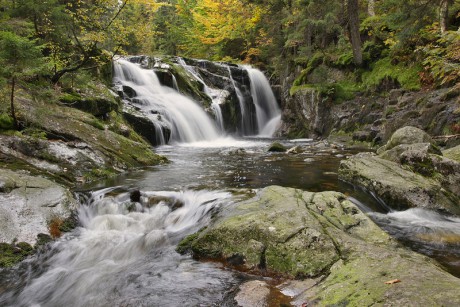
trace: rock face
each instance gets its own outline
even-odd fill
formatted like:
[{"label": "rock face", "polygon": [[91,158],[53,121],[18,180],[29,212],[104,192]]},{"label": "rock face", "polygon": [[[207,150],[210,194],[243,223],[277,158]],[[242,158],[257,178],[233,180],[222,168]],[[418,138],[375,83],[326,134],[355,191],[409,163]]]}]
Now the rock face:
[{"label": "rock face", "polygon": [[387,144],[378,150],[379,155],[368,153],[361,153],[341,162],[338,176],[343,180],[362,187],[373,193],[391,207],[398,209],[405,209],[409,207],[422,207],[442,211],[453,214],[460,215],[460,163],[442,156],[441,151],[431,143],[431,139],[425,132],[413,127],[404,127],[395,132]]},{"label": "rock face", "polygon": [[49,178],[59,179],[59,182],[72,185],[82,179],[87,180],[106,177],[132,167],[156,164],[167,160],[153,153],[151,147],[122,121],[121,116],[114,114],[105,121],[96,118],[91,114],[55,103],[35,100],[23,93],[16,101],[20,121],[28,124],[31,128],[26,128],[21,134],[13,135],[0,135],[0,167],[27,169],[37,173],[43,173]]},{"label": "rock face", "polygon": [[[391,90],[386,97],[365,97],[358,94],[354,99],[340,103],[335,103],[327,93],[319,94],[313,89],[308,88],[299,90],[291,95],[288,90],[292,85],[292,79],[287,79],[284,85],[283,98],[283,112],[282,119],[283,123],[281,134],[296,137],[326,137],[332,132],[344,132],[353,136],[354,140],[370,142],[377,144],[384,144],[397,129],[408,125],[420,128],[434,136],[451,135],[456,135],[460,133],[458,126],[460,119],[460,85],[449,89],[442,89],[430,92],[407,92],[401,89]],[[445,138],[441,137],[439,141],[444,145],[452,147],[460,144],[460,137]]]},{"label": "rock face", "polygon": [[69,191],[69,190],[42,177],[32,176],[22,172],[15,172],[5,169],[0,169],[0,242],[5,242],[9,243],[14,240],[34,244],[39,233],[49,234],[47,225],[53,219],[66,219],[70,214],[70,210],[75,208],[77,203]]},{"label": "rock face", "polygon": [[[273,186],[261,190],[256,197],[238,204],[228,212],[224,212],[217,222],[197,234],[185,239],[180,246],[181,251],[189,249],[197,258],[218,258],[254,271],[307,279],[304,289],[296,291],[295,306],[305,303],[319,305],[352,305],[356,306],[378,304],[383,302],[390,305],[413,304],[455,305],[460,303],[457,291],[460,286],[460,280],[443,271],[427,258],[400,247],[341,193],[333,192],[313,193],[292,189]],[[391,279],[400,279],[400,283],[393,285],[383,284]]]}]

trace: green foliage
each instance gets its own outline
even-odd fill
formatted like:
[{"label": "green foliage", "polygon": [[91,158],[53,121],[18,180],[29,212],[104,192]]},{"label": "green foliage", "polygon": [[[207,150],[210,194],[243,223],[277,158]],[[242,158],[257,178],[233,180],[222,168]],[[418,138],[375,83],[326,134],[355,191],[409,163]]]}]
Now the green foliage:
[{"label": "green foliage", "polygon": [[398,82],[402,88],[409,90],[417,90],[421,88],[419,73],[422,69],[420,65],[414,64],[407,66],[402,63],[399,63],[395,65],[392,64],[391,58],[385,57],[371,65],[371,70],[363,73],[362,76],[363,84],[366,89],[376,89],[380,84],[386,80],[393,80]]},{"label": "green foliage", "polygon": [[0,130],[9,130],[14,129],[14,123],[12,117],[7,114],[3,113],[0,113]]},{"label": "green foliage", "polygon": [[14,34],[16,33],[10,32],[0,31],[0,73],[7,78],[18,78],[33,75],[42,70],[44,63],[44,58],[42,54],[42,46],[37,46],[36,41]]},{"label": "green foliage", "polygon": [[424,54],[424,59],[423,64],[425,69],[429,71],[434,79],[436,84],[441,85],[453,85],[460,82],[460,32],[456,31],[449,31],[441,36],[437,36],[437,39],[431,43],[418,49]]}]

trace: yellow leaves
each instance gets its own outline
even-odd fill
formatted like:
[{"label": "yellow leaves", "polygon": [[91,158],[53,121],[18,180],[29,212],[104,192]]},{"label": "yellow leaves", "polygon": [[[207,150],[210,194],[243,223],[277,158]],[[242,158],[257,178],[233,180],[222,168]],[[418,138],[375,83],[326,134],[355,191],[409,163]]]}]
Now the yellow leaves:
[{"label": "yellow leaves", "polygon": [[226,0],[222,1],[202,0],[198,0],[196,6],[192,9],[192,14],[195,25],[195,36],[204,44],[214,45],[226,39],[232,39],[240,37],[244,38],[248,36],[250,32],[261,19],[264,11],[261,7],[254,4],[245,4],[240,0]]}]

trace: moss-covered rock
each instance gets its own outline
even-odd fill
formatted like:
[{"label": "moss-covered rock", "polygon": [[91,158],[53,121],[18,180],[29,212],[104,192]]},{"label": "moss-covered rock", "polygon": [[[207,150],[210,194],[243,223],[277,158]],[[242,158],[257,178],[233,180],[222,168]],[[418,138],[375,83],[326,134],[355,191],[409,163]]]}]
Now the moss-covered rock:
[{"label": "moss-covered rock", "polygon": [[267,151],[270,152],[286,152],[287,150],[287,148],[285,146],[278,142],[273,142],[269,147]]},{"label": "moss-covered rock", "polygon": [[433,144],[432,138],[424,131],[418,128],[409,126],[404,126],[406,127],[401,128],[394,132],[389,140],[386,145],[378,149],[377,153],[381,153],[387,150],[389,150],[399,145],[406,144],[428,143]]},{"label": "moss-covered rock", "polygon": [[457,146],[443,151],[443,155],[448,158],[456,161],[460,163],[460,145]]},{"label": "moss-covered rock", "polygon": [[[333,192],[313,193],[287,188],[273,186],[261,190],[254,198],[239,203],[223,212],[218,220],[199,233],[185,239],[186,245],[190,247],[195,257],[212,258],[219,258],[258,272],[305,278],[303,288],[296,290],[297,295],[292,303],[298,307],[305,303],[320,306],[345,305],[356,306],[385,304],[392,305],[409,305],[413,302],[422,305],[425,300],[431,305],[455,305],[460,303],[457,291],[460,284],[460,280],[443,271],[426,257],[399,246],[341,193]],[[394,279],[400,280],[398,284],[388,285],[384,283]],[[296,281],[297,287],[303,283]]]},{"label": "moss-covered rock", "polygon": [[2,242],[0,242],[0,268],[6,267],[10,267],[23,260],[28,256],[33,254],[34,250],[32,246],[25,242],[20,242],[16,244],[14,243],[10,244]]},{"label": "moss-covered rock", "polygon": [[442,152],[433,144],[430,136],[418,128],[412,127],[405,127],[396,131],[385,146],[378,150],[379,156],[369,153],[362,153],[340,162],[339,177],[343,180],[362,187],[375,194],[391,207],[398,209],[404,209],[408,207],[420,207],[443,211],[453,214],[460,214],[460,163],[442,156]]}]

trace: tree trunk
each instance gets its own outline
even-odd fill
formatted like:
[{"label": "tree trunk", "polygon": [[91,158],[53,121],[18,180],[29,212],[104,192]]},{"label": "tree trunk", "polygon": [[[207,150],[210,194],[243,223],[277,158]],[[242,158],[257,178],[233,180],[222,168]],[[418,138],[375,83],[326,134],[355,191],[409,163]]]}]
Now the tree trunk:
[{"label": "tree trunk", "polygon": [[440,9],[439,13],[440,17],[440,26],[441,34],[444,34],[448,27],[448,16],[449,0],[441,0],[440,3]]},{"label": "tree trunk", "polygon": [[11,115],[13,119],[13,124],[15,129],[18,129],[19,127],[15,111],[14,102],[14,95],[15,89],[16,77],[14,76],[12,77],[11,94],[11,98],[10,102],[11,106]]},{"label": "tree trunk", "polygon": [[359,7],[358,0],[348,0],[347,10],[348,12],[349,25],[350,37],[352,46],[354,63],[359,66],[361,66],[363,61],[362,56],[362,44],[360,36],[359,27]]},{"label": "tree trunk", "polygon": [[375,16],[375,0],[368,0],[368,12],[369,16]]}]

